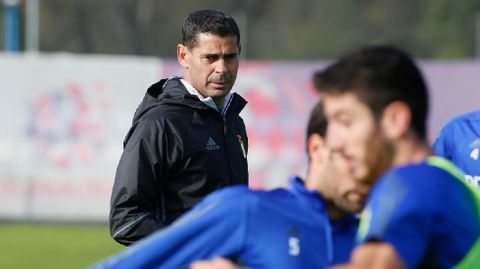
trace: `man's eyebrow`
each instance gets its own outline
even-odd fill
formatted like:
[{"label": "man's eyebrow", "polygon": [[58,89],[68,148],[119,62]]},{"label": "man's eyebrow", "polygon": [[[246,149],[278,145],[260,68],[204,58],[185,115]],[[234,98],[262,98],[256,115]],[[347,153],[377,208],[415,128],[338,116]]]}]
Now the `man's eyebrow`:
[{"label": "man's eyebrow", "polygon": [[342,108],[338,110],[334,113],[338,115],[345,114],[351,114],[351,112],[350,112],[346,109]]},{"label": "man's eyebrow", "polygon": [[200,55],[203,57],[217,57],[220,55],[217,53],[204,53]]},{"label": "man's eyebrow", "polygon": [[219,53],[205,53],[201,54],[201,57],[217,57],[232,58],[238,56],[238,53],[234,52],[235,53],[227,53],[223,54]]},{"label": "man's eyebrow", "polygon": [[339,110],[334,112],[335,113],[331,114],[331,118],[337,118],[347,116],[351,116],[352,114],[352,112],[347,110],[343,108]]}]

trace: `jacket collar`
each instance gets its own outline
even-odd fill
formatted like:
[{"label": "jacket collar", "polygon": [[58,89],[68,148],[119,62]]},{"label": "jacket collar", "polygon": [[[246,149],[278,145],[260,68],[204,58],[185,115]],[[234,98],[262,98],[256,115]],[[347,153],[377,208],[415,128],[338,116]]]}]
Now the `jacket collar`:
[{"label": "jacket collar", "polygon": [[[152,85],[148,88],[143,100],[136,110],[133,120],[135,122],[150,109],[162,103],[178,104],[179,105],[189,106],[196,109],[203,110],[208,110],[212,108],[199,100],[198,96],[190,94],[178,77],[171,77],[173,78],[163,79]],[[230,98],[225,105],[221,115],[224,116],[229,110],[228,114],[238,115],[247,103],[241,96],[236,93],[232,93]]]}]

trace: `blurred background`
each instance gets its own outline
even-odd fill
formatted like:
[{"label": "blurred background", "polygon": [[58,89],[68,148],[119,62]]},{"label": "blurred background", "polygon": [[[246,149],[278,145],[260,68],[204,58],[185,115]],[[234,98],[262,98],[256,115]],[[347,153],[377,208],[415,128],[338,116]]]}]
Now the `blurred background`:
[{"label": "blurred background", "polygon": [[64,52],[96,54],[138,55],[170,58],[174,56],[174,49],[181,37],[179,30],[186,15],[192,10],[206,8],[218,8],[234,16],[242,30],[243,48],[242,55],[248,59],[293,59],[326,59],[335,58],[346,51],[361,45],[376,43],[391,43],[405,48],[417,57],[429,59],[466,59],[479,56],[478,31],[480,16],[480,0],[412,0],[396,1],[374,0],[343,0],[333,1],[311,0],[284,1],[276,0],[227,0],[223,1],[207,0],[190,1],[142,0],[3,0],[4,16],[8,15],[8,5],[18,5],[20,32],[19,50],[35,50],[43,52]]},{"label": "blurred background", "polygon": [[0,268],[81,268],[122,248],[110,239],[106,226],[110,194],[118,161],[122,151],[122,141],[130,126],[132,117],[148,86],[164,77],[183,74],[176,60],[176,45],[181,39],[181,27],[184,19],[192,10],[208,8],[220,9],[234,17],[241,29],[242,60],[234,89],[250,102],[242,113],[249,135],[249,164],[251,175],[251,187],[268,189],[285,185],[290,174],[305,174],[304,132],[309,110],[320,97],[314,90],[311,81],[312,73],[349,50],[365,45],[391,44],[407,50],[418,60],[430,87],[431,99],[429,139],[433,140],[441,126],[454,115],[480,108],[480,0],[406,0],[402,1],[372,0],[339,0],[333,1],[311,0],[282,1],[278,0],[192,0],[188,1],[144,0],[0,0],[0,99],[0,225],[0,236],[5,243],[0,245]]}]

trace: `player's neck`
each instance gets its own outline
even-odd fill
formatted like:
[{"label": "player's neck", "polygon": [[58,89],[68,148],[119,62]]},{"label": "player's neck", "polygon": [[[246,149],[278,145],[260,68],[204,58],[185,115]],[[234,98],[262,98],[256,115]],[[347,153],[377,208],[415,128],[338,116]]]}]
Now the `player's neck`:
[{"label": "player's neck", "polygon": [[336,206],[331,202],[327,201],[326,202],[327,212],[329,219],[334,220],[340,219],[346,216],[348,213]]},{"label": "player's neck", "polygon": [[[305,182],[305,187],[308,189],[317,191],[324,200],[327,213],[330,219],[334,220],[339,219],[347,215],[348,213],[338,207],[333,203],[329,194],[331,191],[326,190],[326,184],[323,180],[326,175],[318,171],[312,170],[319,167],[310,167]],[[326,168],[322,168],[324,169],[319,171],[322,171]]]},{"label": "player's neck", "polygon": [[424,159],[432,154],[432,151],[430,147],[426,142],[413,139],[406,139],[397,142],[396,147],[396,154],[393,163],[395,165],[401,165],[409,163],[414,163],[423,161]]}]

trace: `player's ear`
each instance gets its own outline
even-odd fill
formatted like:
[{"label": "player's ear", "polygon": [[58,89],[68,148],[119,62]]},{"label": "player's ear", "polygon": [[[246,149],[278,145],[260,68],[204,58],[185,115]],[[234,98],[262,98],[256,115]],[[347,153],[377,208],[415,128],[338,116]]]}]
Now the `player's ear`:
[{"label": "player's ear", "polygon": [[324,139],[317,133],[313,133],[308,137],[307,142],[307,152],[310,160],[313,161],[323,161],[327,158],[326,153],[326,145]]},{"label": "player's ear", "polygon": [[381,124],[382,130],[386,137],[392,139],[397,139],[401,137],[409,131],[411,120],[411,110],[405,102],[399,101],[394,101],[387,106],[384,110],[382,115]]},{"label": "player's ear", "polygon": [[178,44],[177,47],[177,59],[180,65],[184,67],[186,69],[188,69],[189,63],[188,59],[189,55],[189,51],[187,47],[186,46],[182,44]]}]

